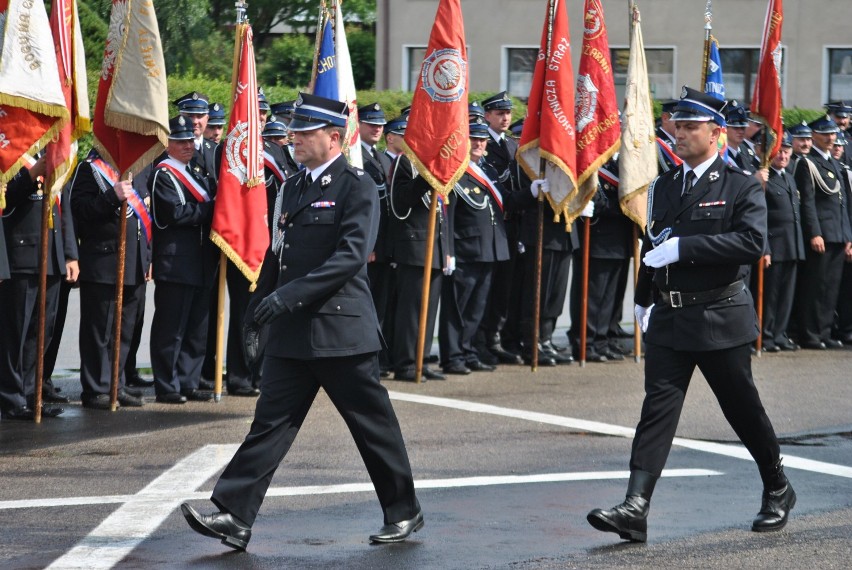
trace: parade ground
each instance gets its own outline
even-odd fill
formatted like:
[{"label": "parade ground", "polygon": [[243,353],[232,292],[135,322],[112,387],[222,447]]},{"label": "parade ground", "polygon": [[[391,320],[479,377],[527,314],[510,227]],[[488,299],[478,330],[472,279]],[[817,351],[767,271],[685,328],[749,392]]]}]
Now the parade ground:
[{"label": "parade ground", "polygon": [[381,512],[363,464],[340,416],[321,391],[292,449],[274,477],[246,552],[240,554],[191,530],[179,512],[180,502],[188,501],[203,513],[216,510],[208,499],[215,481],[249,428],[255,399],[224,396],[220,403],[156,404],[148,388],[145,407],[108,412],[81,408],[79,378],[73,368],[75,315],[69,313],[68,339],[64,339],[56,385],[73,400],[63,416],[40,423],[0,421],[0,521],[6,537],[0,546],[1,568],[230,568],[464,569],[471,568],[847,568],[852,557],[852,350],[769,354],[753,360],[756,382],[781,442],[785,468],[799,498],[787,528],[778,533],[758,534],[749,530],[760,505],[761,485],[757,469],[727,424],[703,378],[697,372],[688,395],[674,447],[651,504],[647,544],[632,544],[588,526],[585,514],[594,507],[609,508],[624,499],[632,432],[639,415],[643,394],[643,367],[632,360],[538,369],[512,366],[420,384],[385,380],[403,430],[427,524],[403,544],[371,546],[367,537],[382,525]]}]

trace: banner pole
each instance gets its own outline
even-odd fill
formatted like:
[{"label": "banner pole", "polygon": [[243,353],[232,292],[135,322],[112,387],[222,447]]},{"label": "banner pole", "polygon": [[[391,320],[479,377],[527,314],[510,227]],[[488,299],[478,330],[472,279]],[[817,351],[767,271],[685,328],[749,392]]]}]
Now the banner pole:
[{"label": "banner pole", "polygon": [[49,224],[52,213],[49,192],[44,193],[43,182],[40,176],[37,180],[37,192],[42,195],[42,220],[40,232],[39,275],[37,310],[38,315],[37,330],[36,365],[33,410],[35,423],[41,423],[42,407],[42,397],[44,366],[44,355],[46,327],[46,314],[47,267],[49,248]]},{"label": "banner pole", "polygon": [[421,307],[416,351],[415,372],[415,383],[421,383],[425,346],[425,338],[427,325],[430,293],[432,262],[434,254],[434,239],[436,228],[438,193],[434,188],[431,195],[430,211],[427,230],[423,285],[421,296]]},{"label": "banner pole", "polygon": [[[118,246],[116,266],[115,314],[114,319],[112,372],[110,386],[110,411],[116,411],[118,407],[118,394],[120,367],[122,315],[123,303],[123,290],[125,279],[126,242],[127,220],[127,200],[123,200],[119,208],[119,214]],[[131,182],[133,177],[132,172],[128,172],[126,179]]]}]

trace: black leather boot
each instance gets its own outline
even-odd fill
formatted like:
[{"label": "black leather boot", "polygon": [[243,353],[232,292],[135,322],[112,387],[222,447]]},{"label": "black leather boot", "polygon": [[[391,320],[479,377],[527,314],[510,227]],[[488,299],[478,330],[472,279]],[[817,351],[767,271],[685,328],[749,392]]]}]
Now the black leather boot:
[{"label": "black leather boot", "polygon": [[647,536],[647,518],[649,510],[649,502],[658,477],[648,472],[635,470],[631,472],[625,501],[609,510],[597,509],[592,510],[587,516],[588,522],[595,528],[604,532],[613,532],[619,534],[620,538],[636,542],[646,542]]},{"label": "black leather boot", "polygon": [[752,530],[756,532],[768,532],[780,530],[785,527],[790,512],[796,503],[796,494],[786,477],[780,459],[776,463],[770,466],[759,466],[760,471],[764,486],[760,511],[753,522]]}]

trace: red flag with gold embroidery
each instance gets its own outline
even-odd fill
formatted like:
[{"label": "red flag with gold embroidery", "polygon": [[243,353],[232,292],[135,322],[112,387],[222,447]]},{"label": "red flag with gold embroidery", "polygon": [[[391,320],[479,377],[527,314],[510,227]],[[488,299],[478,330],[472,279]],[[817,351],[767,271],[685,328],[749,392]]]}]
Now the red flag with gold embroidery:
[{"label": "red flag with gold embroidery", "polygon": [[569,223],[576,219],[597,190],[598,182],[597,171],[619,150],[621,131],[619,121],[619,107],[616,95],[603,7],[600,0],[585,0],[583,40],[576,85],[576,98],[575,113],[577,137],[576,165],[578,192],[568,205],[567,219]]},{"label": "red flag with gold embroidery", "polygon": [[75,141],[91,130],[91,125],[83,44],[76,2],[75,0],[53,0],[50,18],[50,25],[54,40],[57,65],[65,103],[70,115],[70,120],[59,132],[55,140],[48,145],[46,151],[46,161],[47,179],[45,185],[50,191],[52,197],[58,196],[69,175],[73,170],[76,163],[77,145]]},{"label": "red flag with gold embroidery", "polygon": [[165,67],[158,26],[153,3],[149,0],[113,0],[93,120],[94,145],[102,157],[122,174],[140,170],[162,153],[168,143],[168,96]]},{"label": "red flag with gold embroidery", "polygon": [[405,154],[434,189],[445,197],[464,173],[469,161],[469,147],[468,101],[469,81],[465,36],[460,0],[440,0],[435,20],[414,95],[403,145]]},{"label": "red flag with gold embroidery", "polygon": [[527,113],[519,145],[518,158],[522,167],[531,178],[540,178],[540,159],[545,161],[545,178],[550,182],[550,191],[546,196],[557,218],[567,213],[568,204],[577,192],[576,165],[575,93],[567,10],[563,0],[549,0],[541,38],[541,43],[529,97]]},{"label": "red flag with gold embroidery", "polygon": [[[43,0],[16,1],[0,0],[0,20],[3,24],[0,36],[2,43],[0,50],[0,186],[9,181],[25,164],[25,155],[34,155],[68,122],[68,112],[61,89],[48,18]],[[0,209],[3,208],[3,196],[0,190]]]},{"label": "red flag with gold embroidery", "polygon": [[782,54],[781,42],[783,15],[783,0],[769,0],[763,33],[758,71],[751,106],[751,113],[761,121],[767,128],[766,163],[780,150],[783,131],[782,104],[780,74]]},{"label": "red flag with gold embroidery", "polygon": [[248,24],[238,24],[236,32],[236,54],[231,113],[227,135],[223,140],[223,149],[210,238],[240,270],[252,284],[256,283],[270,238],[267,220],[267,206],[260,127],[258,95],[252,30]]}]

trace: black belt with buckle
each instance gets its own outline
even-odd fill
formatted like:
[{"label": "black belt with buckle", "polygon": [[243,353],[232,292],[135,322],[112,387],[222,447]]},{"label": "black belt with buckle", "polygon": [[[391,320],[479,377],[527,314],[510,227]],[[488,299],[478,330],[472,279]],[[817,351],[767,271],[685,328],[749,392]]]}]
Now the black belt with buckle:
[{"label": "black belt with buckle", "polygon": [[666,304],[674,308],[680,308],[693,305],[714,302],[735,295],[744,289],[744,284],[741,279],[735,282],[720,288],[704,291],[689,292],[671,291],[661,291],[662,297]]}]

